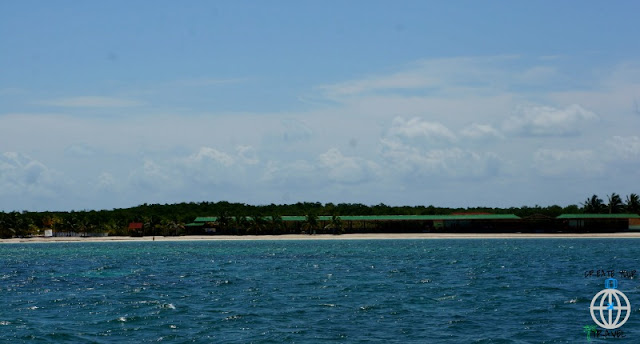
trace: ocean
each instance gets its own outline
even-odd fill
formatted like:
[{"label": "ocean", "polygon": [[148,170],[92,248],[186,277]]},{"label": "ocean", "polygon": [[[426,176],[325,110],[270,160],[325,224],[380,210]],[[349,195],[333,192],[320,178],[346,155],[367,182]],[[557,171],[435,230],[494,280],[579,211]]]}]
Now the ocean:
[{"label": "ocean", "polygon": [[[0,244],[0,342],[22,343],[125,343],[132,342],[211,343],[574,343],[600,342],[640,343],[640,239],[439,239],[434,240],[308,240],[64,243]],[[602,290],[608,277],[613,277],[631,305],[629,320],[616,330],[596,332],[589,308],[593,297]]]}]

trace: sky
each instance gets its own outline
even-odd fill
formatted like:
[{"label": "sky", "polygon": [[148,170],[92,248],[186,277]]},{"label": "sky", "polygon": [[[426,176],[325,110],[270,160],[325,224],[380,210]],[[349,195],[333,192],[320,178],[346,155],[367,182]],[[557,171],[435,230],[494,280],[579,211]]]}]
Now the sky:
[{"label": "sky", "polygon": [[640,51],[637,1],[276,1],[24,1],[0,1],[0,210],[57,211],[124,208],[141,204],[226,201],[253,204],[319,202],[458,207],[507,207],[579,204],[592,195],[640,193]]}]

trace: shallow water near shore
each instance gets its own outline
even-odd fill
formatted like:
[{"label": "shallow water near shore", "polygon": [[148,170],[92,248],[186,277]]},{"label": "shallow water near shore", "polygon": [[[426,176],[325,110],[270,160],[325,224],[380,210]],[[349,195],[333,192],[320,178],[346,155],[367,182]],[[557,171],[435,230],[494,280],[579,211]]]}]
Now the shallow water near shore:
[{"label": "shallow water near shore", "polygon": [[485,343],[566,343],[587,342],[584,326],[594,324],[589,312],[590,299],[604,287],[604,277],[596,274],[585,277],[586,271],[613,270],[620,289],[628,297],[633,312],[622,328],[625,338],[590,339],[594,341],[638,342],[640,338],[640,284],[637,277],[623,276],[619,270],[640,270],[640,239],[487,239],[443,240],[294,240],[66,243],[0,245],[0,341],[56,343],[61,342],[145,342],[250,343],[394,342]]}]

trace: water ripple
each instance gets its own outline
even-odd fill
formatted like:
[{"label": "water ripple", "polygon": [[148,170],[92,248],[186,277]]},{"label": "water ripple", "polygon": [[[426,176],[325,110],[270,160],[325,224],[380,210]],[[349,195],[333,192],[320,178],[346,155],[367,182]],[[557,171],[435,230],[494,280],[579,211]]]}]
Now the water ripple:
[{"label": "water ripple", "polygon": [[[538,342],[571,343],[585,340],[582,327],[591,323],[588,308],[592,296],[603,287],[601,279],[585,279],[583,272],[590,269],[640,269],[638,240],[493,240],[273,241],[148,243],[88,243],[84,244],[1,245],[0,251],[0,341],[53,343],[62,342],[162,342],[288,343],[299,342],[496,343],[521,343]],[[633,304],[640,300],[640,286],[637,279],[624,279],[621,284]],[[640,326],[640,308],[635,307],[625,329]],[[616,254],[612,255],[601,247],[616,247]]]}]

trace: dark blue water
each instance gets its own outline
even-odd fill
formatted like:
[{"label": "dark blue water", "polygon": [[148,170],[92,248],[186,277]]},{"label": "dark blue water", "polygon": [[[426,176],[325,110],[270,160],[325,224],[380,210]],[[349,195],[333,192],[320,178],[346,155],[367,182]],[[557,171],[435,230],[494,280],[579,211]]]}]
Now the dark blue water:
[{"label": "dark blue water", "polygon": [[604,287],[604,277],[585,277],[585,270],[616,270],[620,289],[629,299],[633,310],[629,320],[621,328],[626,338],[590,339],[594,342],[640,343],[640,279],[620,276],[618,270],[640,270],[640,239],[489,239],[485,240],[379,240],[160,242],[0,244],[0,342],[88,342],[103,343],[126,342],[265,343],[362,343],[373,342],[418,343],[587,343],[584,326],[593,325],[589,311],[590,299]]}]

